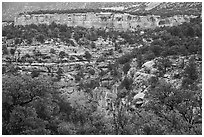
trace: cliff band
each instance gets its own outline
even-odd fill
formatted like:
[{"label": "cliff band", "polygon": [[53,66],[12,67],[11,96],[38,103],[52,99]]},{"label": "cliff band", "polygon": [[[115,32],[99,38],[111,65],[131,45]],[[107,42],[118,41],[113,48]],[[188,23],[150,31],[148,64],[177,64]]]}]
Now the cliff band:
[{"label": "cliff band", "polygon": [[100,13],[89,12],[91,13],[82,13],[60,14],[29,14],[31,15],[27,14],[18,15],[15,19],[14,24],[17,25],[44,24],[50,25],[53,21],[54,22],[58,24],[65,24],[68,26],[80,26],[88,28],[94,27],[95,28],[107,28],[121,31],[125,31],[129,30],[134,31],[134,30],[152,28],[166,26],[175,26],[183,23],[184,22],[189,22],[190,18],[194,18],[196,16],[182,15],[176,15],[172,17],[162,18],[160,16],[156,15],[150,15],[144,16],[132,15],[127,13],[121,14],[123,13],[100,12]]}]

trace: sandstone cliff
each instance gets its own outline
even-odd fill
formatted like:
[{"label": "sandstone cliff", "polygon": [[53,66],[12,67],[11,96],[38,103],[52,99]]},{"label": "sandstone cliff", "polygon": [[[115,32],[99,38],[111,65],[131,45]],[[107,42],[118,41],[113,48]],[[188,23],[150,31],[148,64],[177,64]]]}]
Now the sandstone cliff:
[{"label": "sandstone cliff", "polygon": [[162,18],[160,16],[152,15],[143,16],[133,15],[127,14],[106,12],[96,13],[91,12],[89,13],[83,13],[61,14],[35,14],[27,15],[29,14],[18,15],[15,19],[14,24],[16,25],[20,25],[41,24],[48,24],[48,25],[54,22],[58,24],[65,24],[69,26],[80,26],[88,28],[94,27],[95,28],[112,28],[118,30],[131,30],[133,31],[139,29],[153,28],[157,27],[166,26],[171,26],[178,25],[184,22],[189,22],[190,18],[194,18],[194,16],[180,15],[176,15],[172,17]]}]

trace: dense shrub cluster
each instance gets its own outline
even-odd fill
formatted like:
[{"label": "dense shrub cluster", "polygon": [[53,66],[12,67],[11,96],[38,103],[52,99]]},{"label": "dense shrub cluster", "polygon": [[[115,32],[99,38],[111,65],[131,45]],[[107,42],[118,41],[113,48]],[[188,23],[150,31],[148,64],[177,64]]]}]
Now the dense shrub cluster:
[{"label": "dense shrub cluster", "polygon": [[[119,58],[118,61],[121,65],[129,61],[133,58],[137,58],[140,62],[145,62],[145,61],[154,59],[155,57],[159,57],[161,56],[166,57],[172,55],[181,55],[185,56],[194,54],[198,54],[201,55],[202,53],[202,27],[201,20],[198,16],[198,18],[192,19],[189,23],[185,23],[181,25],[177,26],[169,27],[159,28],[153,31],[154,30],[146,30],[146,32],[143,38],[152,38],[153,40],[152,44],[147,45],[143,42],[143,46],[138,49],[134,49],[131,53],[126,54]],[[127,38],[122,35],[126,40],[127,41],[131,37]],[[137,36],[136,35],[135,39],[141,37]]]},{"label": "dense shrub cluster", "polygon": [[[113,42],[119,36],[125,40],[124,43],[135,44],[135,43],[139,44],[143,44],[147,49],[142,48],[149,54],[151,54],[152,58],[162,55],[163,56],[174,55],[179,54],[184,55],[201,53],[201,49],[202,41],[201,39],[202,35],[202,28],[201,19],[200,17],[192,19],[190,23],[183,23],[182,25],[170,27],[161,28],[157,28],[155,31],[151,30],[145,30],[145,35],[141,36],[138,31],[134,32],[126,31],[128,32],[120,32],[112,30],[113,31],[106,31],[102,29],[95,29],[93,28],[89,29],[81,27],[75,27],[75,28],[64,25],[57,24],[53,22],[53,23],[49,25],[41,24],[37,25],[39,26],[33,24],[24,26],[14,26],[12,25],[4,27],[2,31],[2,35],[7,37],[9,39],[16,38],[15,43],[17,44],[21,43],[23,39],[26,39],[28,43],[32,42],[34,37],[38,41],[42,43],[47,39],[52,38],[60,38],[61,40],[74,45],[73,41],[70,40],[73,31],[74,33],[73,37],[78,43],[84,44],[80,39],[85,37],[87,40],[94,41],[101,36],[102,38],[107,39],[107,37],[111,38]],[[145,46],[146,44],[141,42],[142,38],[146,38],[146,37],[154,39],[150,47]],[[123,44],[122,42],[118,44]]]},{"label": "dense shrub cluster", "polygon": [[[120,32],[120,33],[116,31],[110,32],[106,32],[105,30],[101,29],[97,29],[93,28],[89,29],[81,27],[69,27],[66,25],[55,24],[54,22],[49,25],[43,24],[36,25],[34,24],[23,26],[14,26],[13,24],[8,26],[5,26],[2,31],[2,36],[6,36],[8,40],[9,39],[15,39],[15,44],[19,44],[23,42],[23,40],[26,40],[28,44],[31,44],[35,38],[38,42],[44,43],[46,39],[53,38],[53,39],[58,38],[59,38],[63,41],[68,43],[72,45],[74,45],[73,41],[70,40],[71,36],[79,43],[81,42],[80,39],[85,37],[87,39],[91,41],[93,41],[97,40],[100,36],[106,40],[108,36],[114,39],[120,34],[125,34],[124,32]],[[74,31],[74,35],[72,35],[73,33]],[[124,38],[126,38],[125,35],[124,36]],[[93,43],[92,46],[93,47],[94,47]],[[128,35],[127,38],[129,38]]]},{"label": "dense shrub cluster", "polygon": [[138,108],[134,111],[127,111],[128,106],[120,105],[121,99],[131,95],[132,84],[133,80],[126,77],[121,83],[119,88],[124,90],[119,90],[117,97],[114,103],[116,109],[112,111],[114,117],[107,117],[103,111],[99,106],[98,102],[93,97],[93,95],[100,91],[93,90],[95,86],[99,86],[96,81],[90,81],[82,85],[85,90],[72,93],[69,98],[63,93],[59,92],[56,85],[50,77],[39,77],[31,78],[30,76],[22,75],[20,76],[8,75],[3,77],[2,84],[2,130],[3,134],[20,135],[44,135],[48,134],[55,135],[66,135],[70,134],[74,135],[77,134],[81,135],[86,134],[92,135],[121,134],[172,134],[202,134],[199,124],[201,124],[201,111],[192,112],[192,108],[202,108],[201,93],[200,91],[185,90],[181,89],[180,90],[173,88],[170,84],[161,82],[148,93],[150,101],[142,108]]}]

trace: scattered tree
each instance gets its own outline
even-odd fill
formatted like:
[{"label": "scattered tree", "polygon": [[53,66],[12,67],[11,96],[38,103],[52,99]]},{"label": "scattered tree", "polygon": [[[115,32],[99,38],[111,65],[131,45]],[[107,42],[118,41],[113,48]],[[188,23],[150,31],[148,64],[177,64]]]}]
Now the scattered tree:
[{"label": "scattered tree", "polygon": [[87,51],[86,50],[84,57],[88,60],[90,61],[91,57],[92,58],[91,54]]},{"label": "scattered tree", "polygon": [[67,54],[63,51],[60,51],[59,56],[62,60],[66,55]]}]

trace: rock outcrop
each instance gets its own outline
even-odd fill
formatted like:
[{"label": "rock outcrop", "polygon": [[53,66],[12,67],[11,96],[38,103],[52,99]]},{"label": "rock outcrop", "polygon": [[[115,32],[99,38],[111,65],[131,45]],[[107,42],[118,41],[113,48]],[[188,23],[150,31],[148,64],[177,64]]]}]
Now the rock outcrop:
[{"label": "rock outcrop", "polygon": [[29,15],[29,14],[18,15],[15,19],[14,24],[17,25],[41,24],[50,24],[54,22],[58,24],[65,24],[69,26],[80,26],[88,28],[94,27],[95,28],[112,28],[118,30],[131,30],[133,31],[138,29],[153,28],[163,26],[172,26],[181,24],[181,23],[190,21],[191,16],[183,15],[177,15],[163,19],[159,16],[155,15],[151,15],[143,16],[133,15],[125,13],[124,14],[120,13],[115,13],[107,12],[95,13],[92,12],[88,13],[83,13],[61,14],[33,14]]}]

